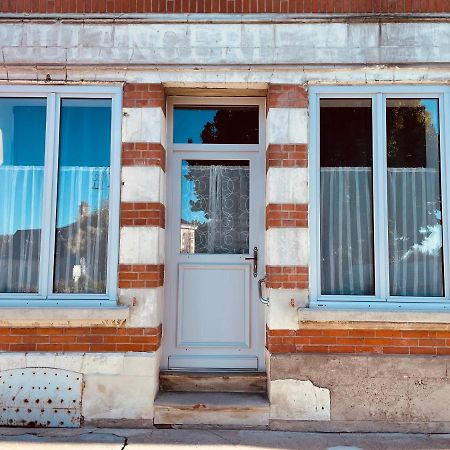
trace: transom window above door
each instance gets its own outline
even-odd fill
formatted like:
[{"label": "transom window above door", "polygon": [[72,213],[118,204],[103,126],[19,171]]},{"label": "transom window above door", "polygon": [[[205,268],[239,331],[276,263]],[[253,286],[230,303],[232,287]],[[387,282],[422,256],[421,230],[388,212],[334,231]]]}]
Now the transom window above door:
[{"label": "transom window above door", "polygon": [[[77,305],[115,301],[117,272],[118,197],[118,166],[120,131],[120,92],[114,89],[67,88],[33,87],[16,89],[9,87],[0,90],[0,238],[0,306],[16,302],[33,305],[44,304],[65,304],[69,301],[75,301]],[[113,125],[119,126],[119,136]]]},{"label": "transom window above door", "polygon": [[251,151],[258,152],[261,144],[265,140],[263,123],[265,119],[263,104],[265,100],[256,98],[210,97],[205,98],[187,97],[169,97],[168,102],[168,142],[174,151],[186,151],[190,150],[199,151]]},{"label": "transom window above door", "polygon": [[311,156],[310,160],[311,212],[311,259],[311,285],[312,305],[321,306],[349,304],[372,307],[387,306],[418,308],[438,306],[445,307],[450,294],[448,227],[448,185],[449,161],[446,155],[446,130],[450,112],[446,110],[449,94],[446,90],[425,92],[412,88],[388,88],[373,92],[368,88],[334,90],[329,87],[311,89]]}]

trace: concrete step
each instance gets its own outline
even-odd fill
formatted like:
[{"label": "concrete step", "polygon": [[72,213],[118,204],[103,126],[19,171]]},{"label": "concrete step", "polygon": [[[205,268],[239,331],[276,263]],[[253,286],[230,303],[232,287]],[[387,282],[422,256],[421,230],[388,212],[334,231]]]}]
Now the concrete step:
[{"label": "concrete step", "polygon": [[265,393],[267,389],[267,377],[265,372],[244,372],[218,373],[180,372],[164,371],[160,373],[160,390],[165,391],[192,392],[232,392]]},{"label": "concrete step", "polygon": [[252,393],[216,392],[160,392],[155,400],[154,409],[154,425],[198,425],[217,426],[227,428],[263,428],[268,426],[269,420],[269,403],[265,395]]}]

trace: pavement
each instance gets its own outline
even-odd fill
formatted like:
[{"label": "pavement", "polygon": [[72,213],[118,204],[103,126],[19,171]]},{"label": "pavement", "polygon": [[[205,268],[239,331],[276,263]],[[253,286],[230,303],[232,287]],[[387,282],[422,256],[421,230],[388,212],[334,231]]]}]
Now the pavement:
[{"label": "pavement", "polygon": [[252,450],[276,449],[297,450],[419,450],[450,449],[450,434],[412,434],[390,433],[315,433],[251,430],[215,430],[161,429],[44,429],[0,428],[0,450],[101,450],[183,450],[190,449],[211,450],[227,450],[231,449]]}]

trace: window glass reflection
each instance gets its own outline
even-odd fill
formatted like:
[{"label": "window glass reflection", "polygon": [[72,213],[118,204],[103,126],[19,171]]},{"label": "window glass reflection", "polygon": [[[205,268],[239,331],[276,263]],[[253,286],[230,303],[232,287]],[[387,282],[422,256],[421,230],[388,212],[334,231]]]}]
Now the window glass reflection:
[{"label": "window glass reflection", "polygon": [[322,99],[320,103],[320,179],[321,275],[321,293],[331,295],[374,295],[375,290],[374,271],[373,231],[372,144],[372,112],[370,99]]},{"label": "window glass reflection", "polygon": [[42,218],[45,150],[46,114],[46,99],[34,98],[0,98],[0,267],[0,293],[38,293],[40,245]]},{"label": "window glass reflection", "polygon": [[182,160],[181,197],[180,253],[246,254],[249,250],[249,161],[218,161]]},{"label": "window glass reflection", "polygon": [[386,112],[387,128],[388,192],[389,271],[390,275],[390,293],[395,296],[444,296],[443,279],[442,228],[441,207],[439,132],[439,99],[388,99]]},{"label": "window glass reflection", "polygon": [[259,140],[259,111],[258,107],[249,107],[174,107],[173,142],[178,144],[258,144]]},{"label": "window glass reflection", "polygon": [[54,282],[54,293],[105,293],[107,274],[107,252],[109,213],[110,155],[111,137],[111,99],[61,99],[61,114],[59,160]]}]

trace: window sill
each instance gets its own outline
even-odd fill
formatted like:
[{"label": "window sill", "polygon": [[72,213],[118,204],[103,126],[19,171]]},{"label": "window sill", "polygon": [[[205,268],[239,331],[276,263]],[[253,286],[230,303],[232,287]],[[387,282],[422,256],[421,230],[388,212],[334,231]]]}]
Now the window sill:
[{"label": "window sill", "polygon": [[326,324],[326,328],[396,328],[394,327],[411,329],[450,328],[450,311],[413,311],[383,310],[331,309],[299,308],[298,313],[299,324],[300,328],[321,328]]},{"label": "window sill", "polygon": [[68,327],[83,326],[117,326],[123,324],[129,317],[129,307],[122,307],[116,306],[114,307],[8,307],[0,308],[0,327],[10,326],[15,327],[41,327],[64,326]]}]

